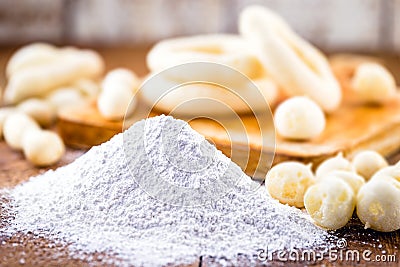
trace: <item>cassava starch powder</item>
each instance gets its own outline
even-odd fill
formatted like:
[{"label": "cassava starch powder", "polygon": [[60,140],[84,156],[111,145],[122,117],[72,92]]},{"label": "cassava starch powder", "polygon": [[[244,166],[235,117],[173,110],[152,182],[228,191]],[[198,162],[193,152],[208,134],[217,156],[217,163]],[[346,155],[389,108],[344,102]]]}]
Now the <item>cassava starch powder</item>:
[{"label": "cassava starch powder", "polygon": [[[234,261],[240,254],[254,259],[260,249],[268,248],[269,252],[285,249],[322,246],[329,235],[309,222],[299,210],[280,204],[268,196],[264,187],[257,187],[241,170],[219,151],[209,144],[185,123],[166,116],[160,116],[136,123],[123,134],[117,135],[107,142],[92,149],[69,165],[33,178],[29,181],[16,187],[9,192],[12,202],[12,213],[16,215],[5,231],[8,235],[17,232],[47,233],[69,243],[72,256],[94,252],[116,253],[123,265],[148,266],[193,263],[201,256],[214,256]],[[228,188],[223,181],[222,188],[227,191],[208,201],[201,197],[179,202],[179,197],[172,197],[168,190],[156,189],[144,181],[164,180],[173,185],[168,187],[181,197],[189,197],[187,192],[193,193],[204,188],[212,190],[211,183],[218,182],[219,176],[232,183]],[[238,184],[239,178],[246,182]],[[205,193],[209,199],[211,194]],[[168,204],[169,199],[174,205]]]}]

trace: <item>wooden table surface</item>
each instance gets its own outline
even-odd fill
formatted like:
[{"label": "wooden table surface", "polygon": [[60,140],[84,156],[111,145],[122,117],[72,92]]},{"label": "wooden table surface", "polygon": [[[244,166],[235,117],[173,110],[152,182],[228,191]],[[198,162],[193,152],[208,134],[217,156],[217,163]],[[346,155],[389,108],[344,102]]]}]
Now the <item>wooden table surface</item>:
[{"label": "wooden table surface", "polygon": [[[92,261],[71,258],[68,254],[67,246],[59,244],[41,237],[26,235],[18,235],[8,238],[0,234],[0,266],[110,266],[106,259],[115,256],[94,254],[90,256]],[[347,246],[343,251],[357,250],[361,255],[364,251],[371,250],[370,262],[363,260],[359,262],[345,259],[332,261],[326,256],[323,261],[309,262],[305,261],[295,262],[286,262],[278,261],[259,263],[258,265],[298,266],[309,265],[332,266],[347,266],[351,265],[360,266],[368,265],[379,266],[383,263],[375,261],[375,256],[386,257],[390,255],[395,255],[395,262],[386,262],[384,266],[400,266],[400,230],[392,233],[380,233],[370,230],[364,230],[358,219],[354,218],[346,227],[334,232],[334,235],[347,241]],[[47,169],[39,169],[34,167],[26,161],[21,153],[12,150],[1,140],[0,145],[0,188],[11,187],[25,181],[31,176],[44,172]],[[108,69],[119,67],[128,67],[141,76],[147,73],[145,66],[145,53],[149,47],[123,48],[118,49],[104,48],[97,49],[105,58]],[[5,86],[4,70],[6,62],[14,48],[1,48],[0,53],[0,85]],[[66,164],[83,154],[85,150],[77,150],[68,148],[64,157],[53,169]],[[198,261],[193,263],[192,266],[218,266],[217,260],[203,255]],[[399,58],[394,56],[382,56],[393,70],[397,70],[396,75],[399,75],[398,66],[400,62]],[[390,163],[396,162],[400,157],[400,152],[389,158]],[[245,258],[239,261],[242,267],[250,264]],[[7,215],[1,213],[0,205],[0,219]],[[2,225],[2,220],[0,220],[0,233]]]}]

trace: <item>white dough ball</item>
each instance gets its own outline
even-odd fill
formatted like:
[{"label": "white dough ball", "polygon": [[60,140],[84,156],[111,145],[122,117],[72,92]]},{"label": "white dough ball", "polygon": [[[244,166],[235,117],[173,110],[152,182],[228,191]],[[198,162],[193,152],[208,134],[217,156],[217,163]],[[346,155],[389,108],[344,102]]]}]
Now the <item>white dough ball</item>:
[{"label": "white dough ball", "polygon": [[122,120],[126,116],[130,116],[133,112],[137,103],[137,99],[133,97],[138,89],[139,80],[133,72],[127,69],[119,68],[108,72],[101,85],[101,92],[97,100],[97,106],[100,113],[103,117],[109,120]]},{"label": "white dough ball", "polygon": [[351,187],[347,183],[340,179],[326,179],[310,187],[305,194],[304,201],[305,207],[307,211],[316,224],[324,228],[334,230],[345,226],[352,216],[355,205],[355,195]]},{"label": "white dough ball", "polygon": [[372,179],[361,188],[357,196],[357,214],[362,223],[368,228],[383,232],[390,232],[400,229],[400,182],[390,177],[380,177],[380,179]]},{"label": "white dough ball", "polygon": [[298,162],[284,162],[276,165],[267,173],[265,183],[267,189],[269,193],[273,198],[278,199],[282,203],[287,204],[298,207],[303,207],[304,205],[303,199],[307,188],[315,182],[314,176],[311,170],[311,165],[308,166]]},{"label": "white dough ball", "polygon": [[122,86],[128,88],[133,92],[135,91],[135,87],[140,83],[138,78],[135,73],[128,69],[122,68],[118,68],[112,70],[107,73],[101,84],[101,88],[103,92],[106,91],[111,91],[120,86]]},{"label": "white dough ball", "polygon": [[322,181],[325,179],[339,179],[347,183],[353,190],[356,195],[357,193],[361,187],[365,184],[365,182],[364,178],[356,173],[351,171],[339,170],[335,170],[331,172],[330,172],[326,175],[318,178]]},{"label": "white dough ball", "polygon": [[323,132],[326,123],[324,114],[321,108],[312,100],[306,97],[292,97],[279,105],[276,109],[274,119],[277,132],[284,138],[305,140],[314,138],[318,136]]},{"label": "white dough ball", "polygon": [[396,92],[396,85],[395,80],[393,76],[386,68],[381,65],[377,63],[363,63],[358,66],[353,77],[352,82],[352,89],[356,92],[359,99],[365,102],[372,103],[383,103],[391,99]]},{"label": "white dough ball", "polygon": [[109,120],[119,120],[123,119],[125,115],[130,116],[136,107],[138,99],[134,98],[134,93],[128,90],[117,90],[115,91],[103,91],[99,96],[97,100],[97,106],[100,113],[103,117]]},{"label": "white dough ball", "polygon": [[352,162],[356,172],[363,176],[366,180],[368,180],[379,170],[383,168],[388,166],[388,164],[385,158],[381,155],[375,151],[371,150],[367,150],[359,152],[353,159]]},{"label": "white dough ball", "polygon": [[321,177],[326,175],[333,171],[338,170],[350,171],[354,171],[354,168],[350,162],[345,158],[344,158],[342,153],[339,153],[337,156],[329,158],[321,163],[318,167],[316,171],[316,175],[317,177]]}]

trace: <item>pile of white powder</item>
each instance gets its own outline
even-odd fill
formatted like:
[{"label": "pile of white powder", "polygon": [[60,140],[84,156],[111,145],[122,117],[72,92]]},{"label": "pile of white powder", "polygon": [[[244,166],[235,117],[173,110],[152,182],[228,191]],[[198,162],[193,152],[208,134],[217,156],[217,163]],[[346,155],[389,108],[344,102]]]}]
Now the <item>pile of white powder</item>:
[{"label": "pile of white powder", "polygon": [[144,266],[158,266],[170,263],[177,264],[193,263],[203,255],[233,260],[239,255],[254,259],[260,249],[268,248],[269,252],[285,249],[316,247],[324,244],[329,235],[315,226],[298,210],[281,204],[269,197],[264,187],[252,181],[231,161],[182,121],[164,115],[136,123],[123,134],[117,135],[109,141],[92,149],[69,165],[33,178],[11,190],[9,194],[12,200],[12,212],[15,218],[10,221],[8,228],[1,230],[9,234],[17,232],[47,233],[70,244],[71,254],[98,252],[113,253],[127,265]]}]

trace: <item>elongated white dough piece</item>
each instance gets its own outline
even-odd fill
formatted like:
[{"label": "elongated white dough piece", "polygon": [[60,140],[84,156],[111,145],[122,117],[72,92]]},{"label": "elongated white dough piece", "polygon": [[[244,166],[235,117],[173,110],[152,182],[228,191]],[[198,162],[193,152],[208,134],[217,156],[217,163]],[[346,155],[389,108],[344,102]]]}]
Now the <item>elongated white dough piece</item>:
[{"label": "elongated white dough piece", "polygon": [[137,104],[137,99],[134,97],[137,91],[139,84],[139,80],[133,72],[127,69],[119,68],[111,71],[107,74],[102,83],[102,90],[98,98],[97,103],[98,110],[104,118],[111,120],[119,120],[123,119],[125,115],[130,116],[134,110]]},{"label": "elongated white dough piece", "polygon": [[32,163],[37,166],[48,166],[53,164],[59,161],[65,152],[65,146],[61,138],[54,132],[46,130],[34,130],[29,132],[24,136],[23,141],[23,151],[26,158]]},{"label": "elongated white dough piece", "polygon": [[98,76],[103,72],[104,66],[103,60],[98,53],[88,50],[66,49],[65,51],[61,51],[57,59],[48,63],[24,69],[12,75],[5,90],[4,100],[8,103],[16,103],[26,98],[33,97],[42,96],[54,89],[71,83],[82,78],[93,78]]},{"label": "elongated white dough piece", "polygon": [[267,77],[259,77],[253,81],[246,76],[234,69],[225,65],[209,62],[193,62],[173,67],[151,76],[145,80],[140,90],[140,95],[149,105],[170,113],[173,109],[175,115],[194,116],[232,115],[235,113],[241,113],[253,111],[258,112],[269,112],[269,108],[268,104],[272,105],[276,101],[278,92],[276,85],[272,80]]},{"label": "elongated white dough piece", "polygon": [[[252,78],[262,75],[263,69],[258,59],[251,51],[246,41],[238,35],[218,34],[212,34],[210,35],[201,35],[190,37],[183,37],[164,40],[155,45],[150,51],[147,56],[147,64],[150,70],[154,72],[158,72],[170,67],[185,63],[194,62],[210,62],[222,64],[229,66]],[[212,75],[218,75],[216,72]]]},{"label": "elongated white dough piece", "polygon": [[320,182],[310,186],[306,193],[305,192],[304,201],[305,207],[307,211],[316,224],[324,228],[334,230],[345,226],[352,216],[356,203],[355,194],[350,186],[342,180],[338,179],[325,179]]},{"label": "elongated white dough piece", "polygon": [[212,82],[208,83],[192,83],[189,79],[185,79],[178,80],[173,77],[159,73],[156,78],[152,78],[150,83],[144,82],[140,92],[142,99],[146,101],[149,105],[161,110],[169,112],[174,111],[175,114],[186,116],[197,115],[211,116],[216,115],[231,115],[235,113],[244,113],[254,111],[266,111],[269,109],[268,104],[273,105],[276,101],[278,93],[278,89],[275,83],[268,78],[264,78],[257,79],[254,83],[243,76],[238,78],[237,86],[233,85],[225,87],[224,84],[231,83],[227,80],[221,84]]},{"label": "elongated white dough piece", "polygon": [[49,44],[43,43],[34,43],[25,46],[16,51],[12,56],[8,62],[6,68],[6,76],[9,78],[17,72],[27,68],[36,66],[44,64],[50,62],[54,60],[58,57],[59,53],[57,48]]},{"label": "elongated white dough piece", "polygon": [[387,232],[395,231],[400,229],[400,182],[388,176],[377,179],[372,179],[359,190],[357,197],[357,214],[361,222],[365,224],[365,228],[370,228],[378,231]]},{"label": "elongated white dough piece", "polygon": [[340,104],[342,96],[341,89],[331,70],[328,62],[325,56],[318,50],[293,32],[285,21],[280,17],[265,7],[259,6],[249,6],[242,11],[239,22],[239,31],[244,37],[252,42],[259,58],[269,74],[282,88],[289,95],[307,95],[315,101],[322,107],[324,111],[330,112],[335,110]]}]

